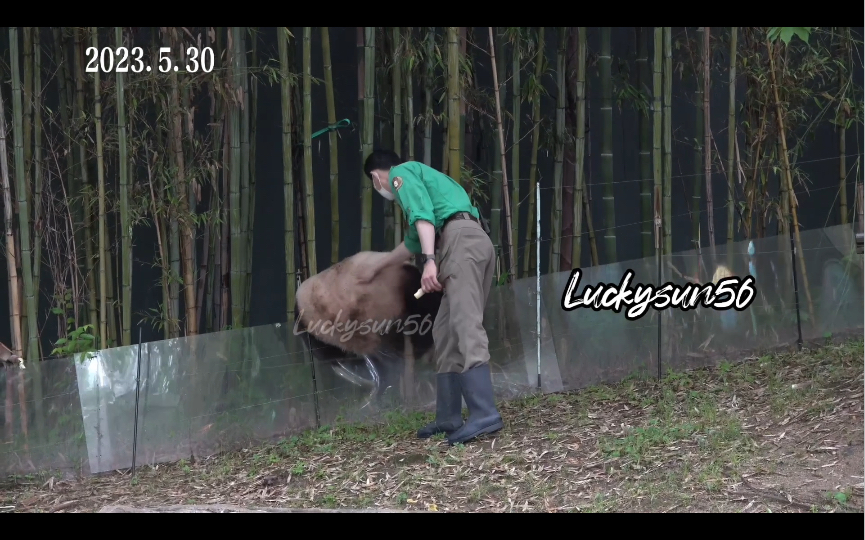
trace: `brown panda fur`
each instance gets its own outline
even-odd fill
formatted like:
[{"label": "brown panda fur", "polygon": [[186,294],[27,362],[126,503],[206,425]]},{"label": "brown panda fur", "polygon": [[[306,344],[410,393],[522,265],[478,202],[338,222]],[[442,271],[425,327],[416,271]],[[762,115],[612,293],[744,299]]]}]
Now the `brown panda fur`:
[{"label": "brown panda fur", "polygon": [[[413,295],[419,285],[419,271],[411,265],[392,265],[382,270],[371,283],[360,284],[356,278],[358,272],[380,261],[389,254],[378,252],[361,252],[334,265],[304,281],[298,289],[296,298],[301,324],[311,335],[322,342],[347,352],[359,355],[369,355],[377,351],[382,345],[382,333],[396,333],[405,325],[409,310],[406,294]],[[350,320],[355,329],[350,339],[341,340],[343,335],[351,332],[351,326],[345,326]],[[394,322],[388,331],[388,321]],[[398,321],[402,323],[402,327],[396,325]]]}]

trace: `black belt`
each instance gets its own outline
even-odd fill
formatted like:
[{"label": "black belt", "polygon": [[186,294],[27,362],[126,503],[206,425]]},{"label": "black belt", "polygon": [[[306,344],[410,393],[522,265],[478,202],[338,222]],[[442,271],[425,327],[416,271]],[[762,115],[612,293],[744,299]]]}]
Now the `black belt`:
[{"label": "black belt", "polygon": [[446,219],[442,226],[442,230],[449,222],[456,220],[466,220],[464,219],[470,220],[476,223],[479,223],[478,219],[468,212],[457,212]]},{"label": "black belt", "polygon": [[436,232],[435,239],[435,246],[437,250],[440,246],[441,240],[441,232],[450,222],[458,220],[469,220],[474,222],[480,224],[479,220],[470,213],[468,212],[458,212],[451,215],[444,221],[440,230]]}]

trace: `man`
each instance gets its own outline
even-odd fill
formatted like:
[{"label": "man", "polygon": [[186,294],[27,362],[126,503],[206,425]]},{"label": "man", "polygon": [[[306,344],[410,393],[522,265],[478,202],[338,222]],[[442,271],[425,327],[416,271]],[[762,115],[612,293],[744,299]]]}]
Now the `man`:
[{"label": "man", "polygon": [[[422,288],[425,293],[444,290],[441,306],[433,326],[437,371],[437,404],[435,421],[421,428],[416,435],[420,438],[427,438],[445,432],[451,445],[468,441],[484,434],[497,432],[503,428],[503,421],[495,405],[489,361],[488,340],[483,325],[484,310],[494,275],[494,248],[490,239],[480,224],[478,211],[472,204],[464,188],[449,176],[418,162],[403,162],[393,151],[377,150],[371,153],[364,164],[364,172],[371,180],[376,191],[389,201],[396,200],[405,214],[409,227],[405,239],[383,262],[359,278],[368,282],[385,266],[404,263],[413,254],[422,254],[424,258]],[[469,419],[463,424],[462,403],[463,396],[469,409]],[[436,260],[436,232],[440,238],[440,257]]]}]

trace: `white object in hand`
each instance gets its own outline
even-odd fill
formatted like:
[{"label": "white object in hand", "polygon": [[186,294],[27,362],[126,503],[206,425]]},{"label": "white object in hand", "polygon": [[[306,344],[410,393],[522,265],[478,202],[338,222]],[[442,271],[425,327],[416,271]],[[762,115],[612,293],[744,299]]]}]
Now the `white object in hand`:
[{"label": "white object in hand", "polygon": [[419,290],[414,294],[414,298],[419,299],[425,294],[422,288],[421,289],[417,289]]}]

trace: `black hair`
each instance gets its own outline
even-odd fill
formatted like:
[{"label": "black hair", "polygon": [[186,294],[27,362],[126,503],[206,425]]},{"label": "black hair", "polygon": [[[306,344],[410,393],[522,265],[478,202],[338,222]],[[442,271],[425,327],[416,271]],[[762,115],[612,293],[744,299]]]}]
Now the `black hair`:
[{"label": "black hair", "polygon": [[364,166],[364,173],[371,179],[371,172],[375,170],[387,170],[403,163],[403,161],[398,154],[390,150],[380,149],[376,149],[370,154],[365,161]]}]

